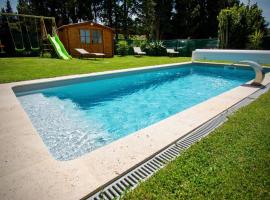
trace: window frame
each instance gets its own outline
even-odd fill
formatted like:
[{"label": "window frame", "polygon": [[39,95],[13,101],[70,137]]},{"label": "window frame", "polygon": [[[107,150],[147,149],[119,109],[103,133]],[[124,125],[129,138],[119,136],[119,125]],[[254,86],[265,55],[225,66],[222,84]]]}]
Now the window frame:
[{"label": "window frame", "polygon": [[[99,29],[91,29],[92,36],[91,34],[92,38],[92,40],[91,40],[93,45],[98,45],[103,44],[103,33],[102,35],[103,31]],[[94,36],[94,32],[98,33],[100,33]]]},{"label": "window frame", "polygon": [[90,45],[91,43],[91,31],[88,29],[79,29],[80,39],[80,43],[84,45]]}]

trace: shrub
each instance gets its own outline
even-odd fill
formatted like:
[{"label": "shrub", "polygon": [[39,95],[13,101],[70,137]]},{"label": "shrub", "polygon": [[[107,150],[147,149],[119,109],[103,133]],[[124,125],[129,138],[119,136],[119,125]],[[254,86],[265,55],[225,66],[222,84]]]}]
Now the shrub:
[{"label": "shrub", "polygon": [[149,43],[143,44],[142,45],[142,49],[144,49],[148,55],[155,56],[161,56],[166,54],[166,47],[164,46],[162,41],[154,41]]},{"label": "shrub", "polygon": [[128,55],[129,51],[129,47],[126,41],[119,41],[117,44],[117,48],[116,50],[118,55],[119,55],[123,56]]},{"label": "shrub", "polygon": [[41,54],[43,53],[40,53],[40,57],[45,58],[52,58],[53,57],[51,53],[49,52],[44,52],[46,53]]},{"label": "shrub", "polygon": [[263,34],[260,30],[256,30],[254,33],[249,36],[249,48],[252,49],[260,49],[262,45],[263,39]]},{"label": "shrub", "polygon": [[141,47],[142,51],[147,51],[147,48],[149,44],[149,41],[145,40],[144,41],[140,41],[142,42],[138,45]]}]

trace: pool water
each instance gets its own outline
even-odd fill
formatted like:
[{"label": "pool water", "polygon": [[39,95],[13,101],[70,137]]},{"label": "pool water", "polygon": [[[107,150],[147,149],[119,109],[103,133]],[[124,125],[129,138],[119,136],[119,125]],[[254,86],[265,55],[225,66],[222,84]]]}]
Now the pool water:
[{"label": "pool water", "polygon": [[47,146],[51,154],[58,160],[70,160],[75,158],[118,139],[148,126],[179,112],[240,85],[254,78],[254,72],[251,70],[236,68],[199,65],[200,64],[189,64],[180,66],[133,73],[105,79],[71,84],[62,86],[24,92],[16,92],[18,98],[44,142]]}]

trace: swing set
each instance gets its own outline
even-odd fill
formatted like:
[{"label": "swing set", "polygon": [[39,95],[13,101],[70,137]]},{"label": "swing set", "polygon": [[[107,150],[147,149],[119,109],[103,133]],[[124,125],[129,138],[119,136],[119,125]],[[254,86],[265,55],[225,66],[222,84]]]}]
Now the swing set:
[{"label": "swing set", "polygon": [[54,35],[52,34],[57,34],[57,29],[54,17],[37,16],[31,15],[18,14],[10,13],[1,13],[2,16],[5,16],[8,26],[12,41],[16,52],[22,53],[27,50],[27,44],[31,51],[39,51],[44,49],[43,46],[47,44],[48,33]]}]

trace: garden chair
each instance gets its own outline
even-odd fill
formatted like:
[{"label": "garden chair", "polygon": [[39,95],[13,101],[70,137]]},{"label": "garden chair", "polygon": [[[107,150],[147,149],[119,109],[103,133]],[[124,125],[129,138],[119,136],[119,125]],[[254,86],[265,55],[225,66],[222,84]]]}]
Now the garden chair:
[{"label": "garden chair", "polygon": [[83,58],[85,56],[94,56],[95,60],[97,57],[103,57],[103,60],[105,55],[104,53],[91,53],[85,50],[86,49],[79,48],[75,48],[76,51],[80,54],[80,58]]},{"label": "garden chair", "polygon": [[134,53],[136,55],[140,55],[138,56],[145,55],[146,55],[146,52],[143,52],[140,47],[133,47]]},{"label": "garden chair", "polygon": [[168,55],[171,56],[178,55],[179,53],[180,52],[176,51],[173,49],[167,48],[169,49],[166,49]]}]

